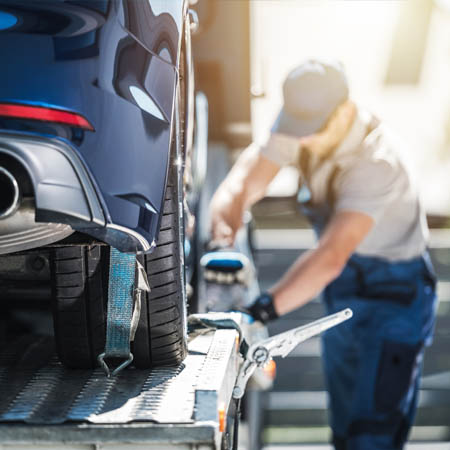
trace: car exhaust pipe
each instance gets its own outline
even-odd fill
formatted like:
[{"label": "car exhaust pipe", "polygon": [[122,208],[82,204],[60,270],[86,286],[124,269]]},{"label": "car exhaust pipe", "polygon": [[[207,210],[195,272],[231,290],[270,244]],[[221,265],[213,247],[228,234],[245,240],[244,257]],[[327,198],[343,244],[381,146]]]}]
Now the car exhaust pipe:
[{"label": "car exhaust pipe", "polygon": [[7,170],[4,167],[0,167],[0,220],[8,217],[12,215],[19,208],[20,202],[20,192],[18,183],[15,177]]}]

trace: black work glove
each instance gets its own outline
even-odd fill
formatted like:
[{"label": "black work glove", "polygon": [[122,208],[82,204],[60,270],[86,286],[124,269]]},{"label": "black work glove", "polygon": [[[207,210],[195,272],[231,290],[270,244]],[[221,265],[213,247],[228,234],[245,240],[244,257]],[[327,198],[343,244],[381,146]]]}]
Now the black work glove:
[{"label": "black work glove", "polygon": [[273,320],[279,317],[274,307],[273,300],[273,296],[268,292],[264,292],[259,295],[251,305],[246,308],[246,312],[256,320],[266,324],[268,321]]}]

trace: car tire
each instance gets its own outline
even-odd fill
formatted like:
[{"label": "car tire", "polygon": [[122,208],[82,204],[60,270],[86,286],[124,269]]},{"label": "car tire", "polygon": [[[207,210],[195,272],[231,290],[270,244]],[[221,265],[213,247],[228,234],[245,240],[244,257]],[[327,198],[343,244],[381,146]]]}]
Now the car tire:
[{"label": "car tire", "polygon": [[57,352],[61,362],[66,366],[72,368],[91,368],[97,366],[97,355],[103,352],[105,344],[107,296],[108,289],[109,247],[100,245],[74,245],[53,248],[51,255],[52,297],[55,339]]},{"label": "car tire", "polygon": [[[132,346],[135,367],[148,368],[159,366],[178,365],[185,357],[187,352],[186,311],[183,252],[182,202],[180,199],[179,170],[175,164],[170,165],[163,212],[157,246],[151,254],[138,257],[144,265],[148,276],[151,291],[143,296],[139,323]],[[71,368],[92,368],[97,366],[97,356],[103,352],[105,345],[110,247],[105,245],[76,245],[56,247],[52,250],[51,262],[54,326],[57,351],[59,358],[64,365]]]},{"label": "car tire", "polygon": [[134,356],[135,366],[141,368],[156,366],[177,365],[184,359],[187,353],[186,310],[186,298],[184,272],[184,249],[182,244],[184,240],[183,227],[183,206],[179,183],[180,179],[179,168],[173,163],[169,171],[164,207],[157,245],[153,252],[140,258],[143,263],[147,273],[151,291],[145,295],[146,301],[142,302],[140,320],[132,347]]}]

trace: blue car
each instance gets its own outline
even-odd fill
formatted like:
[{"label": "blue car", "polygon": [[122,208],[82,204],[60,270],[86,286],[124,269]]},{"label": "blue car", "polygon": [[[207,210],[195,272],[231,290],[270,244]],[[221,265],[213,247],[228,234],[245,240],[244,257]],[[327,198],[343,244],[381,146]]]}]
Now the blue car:
[{"label": "blue car", "polygon": [[110,248],[138,254],[147,272],[151,289],[142,305],[140,321],[132,347],[135,365],[142,368],[178,364],[186,355],[186,287],[183,243],[190,233],[185,225],[195,168],[192,162],[195,106],[190,38],[192,13],[186,0],[0,0],[0,296],[2,300],[27,298],[41,300],[51,296],[57,352],[65,366],[76,368],[95,367],[98,355],[104,350]]}]

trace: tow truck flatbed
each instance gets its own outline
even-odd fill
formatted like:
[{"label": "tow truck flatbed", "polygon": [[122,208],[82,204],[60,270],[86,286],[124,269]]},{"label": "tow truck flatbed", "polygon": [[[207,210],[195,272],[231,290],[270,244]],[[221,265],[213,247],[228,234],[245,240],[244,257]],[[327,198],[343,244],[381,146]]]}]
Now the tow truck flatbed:
[{"label": "tow truck flatbed", "polygon": [[352,310],[346,309],[283,333],[248,344],[241,329],[241,313],[218,313],[198,314],[189,317],[191,333],[188,343],[188,356],[179,366],[149,370],[128,369],[108,378],[101,370],[72,370],[64,368],[55,356],[53,338],[47,336],[24,336],[5,346],[0,352],[0,441],[2,450],[14,448],[70,448],[79,450],[91,448],[168,449],[237,449],[238,439],[239,406],[248,381],[258,368],[262,368],[275,356],[285,357],[300,343],[352,317]]},{"label": "tow truck flatbed", "polygon": [[132,443],[132,449],[150,448],[220,449],[228,407],[232,408],[231,398],[240,363],[238,352],[238,333],[234,330],[217,330],[201,334],[190,340],[188,357],[180,366],[150,370],[128,369],[114,378],[106,378],[101,369],[91,370],[66,370],[56,359],[52,337],[26,336],[0,350],[0,448],[30,448],[55,446],[67,448],[108,448]]}]

